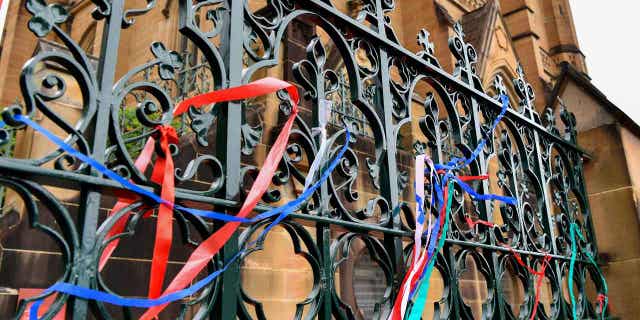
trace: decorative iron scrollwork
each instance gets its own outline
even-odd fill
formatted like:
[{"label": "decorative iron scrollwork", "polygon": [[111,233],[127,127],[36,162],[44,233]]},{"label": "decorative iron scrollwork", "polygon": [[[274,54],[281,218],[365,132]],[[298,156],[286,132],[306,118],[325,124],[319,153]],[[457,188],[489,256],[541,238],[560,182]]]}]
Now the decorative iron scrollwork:
[{"label": "decorative iron scrollwork", "polygon": [[[470,183],[480,194],[492,190],[518,199],[517,206],[473,201],[457,186],[453,188],[452,223],[444,249],[436,255],[436,267],[442,277],[444,290],[434,305],[434,319],[471,319],[475,314],[463,297],[460,278],[471,258],[489,294],[478,306],[483,318],[520,319],[532,311],[535,279],[513,262],[514,256],[503,245],[518,249],[528,267],[540,267],[544,253],[555,255],[545,272],[552,294],[551,309],[538,305],[539,319],[566,319],[570,305],[561,295],[570,252],[570,224],[575,223],[586,240],[576,243],[581,256],[597,254],[583,172],[582,152],[577,146],[576,118],[561,101],[559,110],[546,108],[539,117],[534,104],[535,95],[520,66],[513,82],[516,93],[498,129],[491,135],[489,129],[501,110],[500,97],[488,98],[474,67],[479,57],[458,22],[448,43],[456,62],[451,75],[438,64],[428,30],[422,29],[416,37],[421,50],[412,55],[400,45],[390,20],[395,1],[350,1],[347,15],[331,0],[268,0],[259,8],[252,1],[180,0],[178,30],[188,44],[175,51],[159,42],[148,43],[153,57],[115,78],[121,31],[157,8],[155,0],[146,0],[143,8],[125,10],[123,0],[94,1],[93,20],[105,19],[105,36],[96,65],[62,27],[70,18],[64,6],[39,0],[28,0],[25,4],[32,16],[27,26],[38,38],[53,37],[61,44],[60,50],[39,52],[25,64],[21,76],[22,101],[3,109],[0,146],[13,144],[25,127],[13,117],[19,113],[44,123],[78,151],[94,158],[144,188],[158,188],[145,169],[136,168],[134,159],[157,125],[173,125],[181,140],[170,148],[175,161],[176,203],[186,206],[212,206],[233,214],[255,178],[274,132],[278,132],[282,117],[291,115],[291,104],[285,91],[272,97],[190,108],[185,116],[173,118],[175,104],[195,95],[244,83],[273,72],[295,82],[305,93],[284,155],[259,208],[279,205],[300,194],[311,164],[318,156],[321,140],[315,132],[320,104],[333,100],[335,116],[327,127],[328,149],[325,160],[334,158],[345,141],[345,126],[353,133],[349,148],[326,183],[280,225],[296,254],[310,264],[313,288],[304,299],[295,302],[293,318],[359,319],[361,310],[356,299],[341,295],[340,289],[335,277],[356,251],[369,254],[371,264],[385,275],[377,280],[383,293],[371,306],[372,318],[385,319],[410,259],[415,218],[410,192],[414,182],[409,165],[410,149],[439,163],[471,155],[481,139],[488,139],[477,159],[454,173],[461,175],[490,175],[490,180]],[[11,152],[0,152],[0,186],[22,202],[31,227],[58,243],[65,268],[61,280],[113,293],[108,278],[98,271],[98,260],[107,243],[120,238],[143,237],[140,218],[155,207],[144,201],[132,201],[127,207],[100,221],[100,195],[119,196],[119,187],[61,150],[53,149],[22,160]],[[265,304],[238,284],[239,268],[228,268],[228,274],[181,303],[176,317],[215,318],[265,319]],[[174,218],[187,252],[221,226],[192,215],[175,211]],[[112,309],[99,302],[87,312],[87,301],[58,294],[45,317],[55,316],[66,302],[75,318],[119,318]],[[209,263],[203,274],[218,271],[234,252],[247,247],[269,220],[243,227],[243,232]],[[519,305],[509,305],[500,282],[511,273],[522,284],[524,301]],[[81,192],[77,222],[49,185]],[[592,269],[579,258],[575,280],[582,295]],[[59,107],[74,92],[78,92],[76,116],[66,117]],[[129,215],[124,232],[108,240],[107,231],[123,216]],[[594,304],[582,296],[579,316],[595,318]],[[305,22],[304,35],[296,39],[289,32],[296,22]],[[501,76],[494,80],[496,94],[509,95]],[[485,219],[496,226],[469,227],[467,219]],[[242,257],[242,264],[264,249],[263,241]],[[44,213],[52,216],[56,227],[40,222]],[[31,299],[21,302],[17,317],[22,316]],[[431,205],[430,218],[439,218],[440,213]],[[50,209],[47,213],[39,211],[38,202]],[[427,182],[426,194],[435,192]],[[125,318],[132,316],[131,310],[124,309]],[[556,126],[557,113],[563,126]]]}]

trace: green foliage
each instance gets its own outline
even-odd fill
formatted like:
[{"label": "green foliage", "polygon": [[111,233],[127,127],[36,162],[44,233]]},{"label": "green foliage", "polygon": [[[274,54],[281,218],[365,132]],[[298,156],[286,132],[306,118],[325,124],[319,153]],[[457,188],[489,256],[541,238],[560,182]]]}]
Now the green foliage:
[{"label": "green foliage", "polygon": [[[136,112],[136,108],[130,107],[121,110],[120,115],[121,123],[122,136],[125,141],[132,139],[124,145],[133,159],[136,158],[146,142],[147,138],[142,138],[134,139],[152,130],[151,128],[142,126],[137,117]],[[172,120],[170,125],[179,133],[183,132],[186,125],[187,118],[183,114],[183,116],[176,117]]]},{"label": "green foliage", "polygon": [[13,151],[16,144],[16,137],[15,130],[11,129],[5,129],[7,133],[9,136],[9,140],[4,143],[4,144],[0,145],[0,157],[12,157],[13,155]]}]

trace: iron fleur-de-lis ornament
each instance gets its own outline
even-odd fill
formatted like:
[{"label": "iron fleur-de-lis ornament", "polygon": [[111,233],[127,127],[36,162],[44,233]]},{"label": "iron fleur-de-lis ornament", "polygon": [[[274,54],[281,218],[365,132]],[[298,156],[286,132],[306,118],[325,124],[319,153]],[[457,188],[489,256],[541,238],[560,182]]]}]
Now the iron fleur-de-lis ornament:
[{"label": "iron fleur-de-lis ornament", "polygon": [[417,54],[420,58],[427,61],[431,64],[435,66],[440,66],[435,56],[435,48],[434,44],[430,39],[430,32],[423,27],[418,33],[416,39],[418,44],[422,49]]},{"label": "iron fleur-de-lis ornament", "polygon": [[459,78],[463,81],[473,86],[477,89],[482,90],[481,82],[479,78],[476,74],[475,64],[478,60],[478,56],[474,47],[469,43],[465,42],[465,34],[462,26],[460,22],[456,22],[453,27],[454,32],[453,36],[449,38],[449,47],[456,60],[455,68],[453,74],[454,76]]}]

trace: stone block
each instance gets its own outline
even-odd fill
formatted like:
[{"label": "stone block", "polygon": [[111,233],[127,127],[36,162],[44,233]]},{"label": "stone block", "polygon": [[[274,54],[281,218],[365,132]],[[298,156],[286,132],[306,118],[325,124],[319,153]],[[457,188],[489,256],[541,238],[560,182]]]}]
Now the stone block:
[{"label": "stone block", "polygon": [[640,188],[640,153],[637,151],[640,150],[640,137],[635,136],[631,131],[623,127],[622,127],[620,131],[625,154],[626,160],[629,170],[628,170],[631,181],[635,188]]},{"label": "stone block", "polygon": [[[600,127],[580,133],[579,140],[581,146],[592,154],[593,159],[585,162],[585,177],[587,190],[589,194],[593,194],[631,185],[630,180],[621,140],[615,125],[609,125]],[[601,174],[606,171],[608,174]]]},{"label": "stone block", "polygon": [[589,196],[598,247],[601,253],[604,253],[610,256],[610,261],[620,261],[632,258],[640,258],[640,227],[636,213],[636,209],[633,194],[632,188],[625,188],[601,193]]},{"label": "stone block", "polygon": [[[244,259],[243,268],[254,269],[274,269],[297,270],[307,270],[310,272],[311,268],[306,259],[299,255],[295,255],[291,238],[289,234],[282,228],[276,226],[268,235],[264,242],[264,249],[252,253]],[[254,233],[252,240],[256,239],[258,233]]]},{"label": "stone block", "polygon": [[[267,300],[261,300],[265,315],[267,319],[293,319],[295,315],[296,309],[296,303],[300,301],[286,300],[277,300],[271,299]],[[249,312],[253,319],[257,319],[257,317],[253,307],[251,305],[245,304]],[[309,308],[307,307],[303,313],[303,319],[305,316],[308,312]]]},{"label": "stone block", "polygon": [[64,258],[61,254],[33,251],[11,250],[4,249],[2,252],[2,264],[0,267],[0,286],[11,288],[44,288],[48,287],[57,281],[64,274]]},{"label": "stone block", "polygon": [[640,292],[640,277],[637,276],[640,274],[640,259],[631,259],[623,261],[609,263],[603,270],[605,277],[606,277],[609,291],[609,309],[611,314],[622,319],[633,319],[640,314],[640,305],[638,302],[637,293]]},{"label": "stone block", "polygon": [[[61,252],[58,244],[49,236],[43,232],[30,227],[30,220],[27,214],[23,213],[19,223],[14,227],[16,228],[7,232],[6,236],[2,241],[3,248],[19,250],[27,250],[47,252]],[[36,204],[40,213],[39,218],[40,223],[53,229],[60,233],[60,229],[55,220],[50,212],[39,200]],[[72,218],[77,216],[77,206],[66,206]],[[22,210],[23,206],[21,203],[18,210]]]},{"label": "stone block", "polygon": [[0,293],[0,318],[5,319],[9,319],[13,317],[17,308],[18,298],[17,290],[16,292],[4,292]]},{"label": "stone block", "polygon": [[310,268],[306,270],[263,268],[265,269],[243,268],[241,278],[242,287],[252,298],[260,300],[290,300],[296,302],[301,302],[308,296],[313,286],[313,275]]},{"label": "stone block", "polygon": [[[145,297],[148,292],[150,272],[150,261],[127,259],[112,259],[105,267],[101,273],[104,283],[112,290],[118,294],[128,296]],[[176,275],[183,265],[170,262],[167,267],[164,284],[165,288]]]}]

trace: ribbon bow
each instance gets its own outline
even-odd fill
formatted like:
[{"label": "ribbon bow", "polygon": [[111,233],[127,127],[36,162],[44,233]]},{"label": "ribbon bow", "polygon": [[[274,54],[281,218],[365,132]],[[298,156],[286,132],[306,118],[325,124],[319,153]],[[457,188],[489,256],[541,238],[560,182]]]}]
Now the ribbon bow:
[{"label": "ribbon bow", "polygon": [[[161,186],[160,196],[163,201],[159,206],[156,227],[156,231],[148,294],[149,298],[157,298],[161,293],[168,262],[168,258],[171,246],[173,233],[172,228],[172,219],[173,205],[175,198],[175,184],[173,176],[174,164],[169,145],[178,143],[179,139],[175,129],[169,125],[157,125],[154,136],[148,140],[134,166],[141,171],[145,171],[151,160],[157,140],[158,146],[157,158],[154,164],[151,180]],[[100,259],[99,268],[101,271],[119,243],[119,238],[108,243]],[[108,239],[122,232],[126,226],[129,215],[125,215],[117,221],[107,235]],[[111,214],[120,211],[130,204],[133,200],[121,197],[112,209]],[[151,215],[152,209],[143,216],[147,217]]]}]

